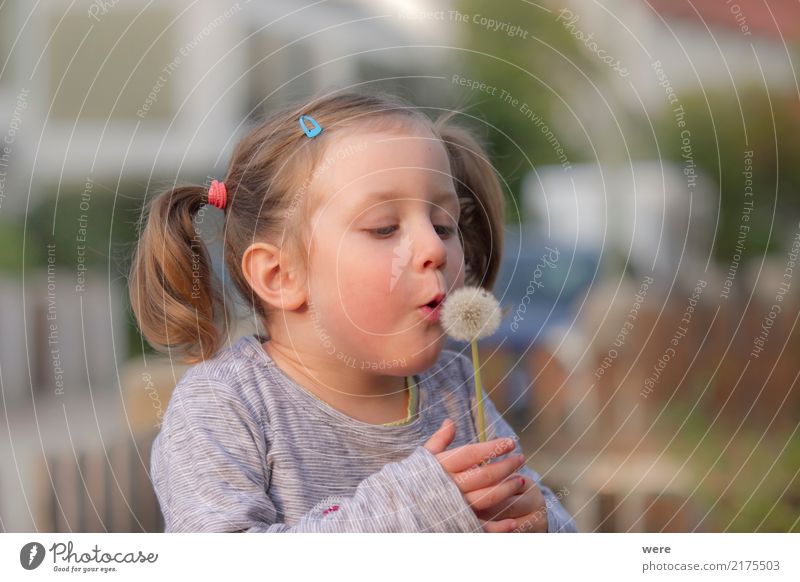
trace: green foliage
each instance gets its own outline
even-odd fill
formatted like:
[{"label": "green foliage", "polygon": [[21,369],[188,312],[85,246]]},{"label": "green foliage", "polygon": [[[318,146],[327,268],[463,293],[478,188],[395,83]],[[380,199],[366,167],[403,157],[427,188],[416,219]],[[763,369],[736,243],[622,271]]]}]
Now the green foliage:
[{"label": "green foliage", "polygon": [[[55,244],[58,267],[68,270],[75,270],[82,259],[88,265],[108,272],[111,278],[123,277],[136,235],[136,225],[141,207],[141,196],[122,192],[104,191],[96,182],[86,197],[83,189],[62,189],[58,196],[49,196],[28,214],[28,228],[34,233],[39,245],[43,247],[49,243]],[[79,250],[85,253],[79,256]]]},{"label": "green foliage", "polygon": [[[29,226],[26,233],[23,221],[15,222],[5,218],[0,221],[0,273],[17,277],[21,276],[23,269],[30,270],[44,265],[46,253],[44,247],[38,244],[35,232]],[[23,238],[25,242],[23,251]]]},{"label": "green foliage", "polygon": [[[478,123],[474,124],[487,138],[492,160],[519,205],[520,182],[531,169],[531,165],[559,164],[559,156],[543,131],[521,111],[523,104],[540,117],[558,139],[571,164],[581,161],[581,152],[571,151],[556,120],[567,113],[561,100],[568,91],[571,83],[587,83],[582,73],[594,76],[598,70],[597,63],[588,58],[587,53],[556,18],[557,11],[547,11],[533,4],[519,1],[495,2],[488,11],[486,3],[475,0],[461,0],[457,5],[458,10],[469,15],[490,14],[493,19],[527,31],[527,38],[492,31],[471,22],[464,24],[466,53],[461,55],[457,68],[475,80],[497,88],[493,95],[478,91],[470,95],[468,112],[483,119],[489,129]],[[503,89],[518,101],[515,106],[501,97]],[[514,211],[514,204],[509,204],[510,222],[520,218]]]},{"label": "green foliage", "polygon": [[[720,207],[720,225],[715,242],[715,255],[724,262],[729,261],[736,248],[740,225],[748,226],[745,255],[754,256],[783,248],[787,242],[779,237],[782,231],[795,229],[800,211],[800,164],[800,142],[796,139],[800,129],[800,114],[792,97],[769,93],[758,87],[748,87],[735,92],[718,90],[679,96],[686,115],[686,128],[690,133],[693,160],[699,168],[719,185]],[[681,128],[677,127],[672,111],[665,111],[657,127],[662,155],[681,164]],[[747,223],[742,220],[745,204],[746,170],[745,151],[752,151],[752,186],[754,208]]]},{"label": "green foliage", "polygon": [[[46,198],[28,214],[27,221],[29,248],[40,268],[45,265],[48,243],[55,246],[55,264],[58,269],[77,274],[81,261],[86,267],[86,281],[95,278],[121,281],[123,289],[127,289],[127,273],[137,236],[137,224],[140,217],[143,187],[135,185],[125,185],[115,191],[96,182],[90,185],[71,189],[62,187],[58,197],[54,195]],[[130,312],[128,312],[128,343],[131,355],[141,352],[141,339]],[[21,240],[21,234],[6,235],[4,228],[0,238],[10,236],[17,240]],[[126,292],[123,299],[125,307],[130,310]],[[26,270],[30,267],[26,261]]]}]

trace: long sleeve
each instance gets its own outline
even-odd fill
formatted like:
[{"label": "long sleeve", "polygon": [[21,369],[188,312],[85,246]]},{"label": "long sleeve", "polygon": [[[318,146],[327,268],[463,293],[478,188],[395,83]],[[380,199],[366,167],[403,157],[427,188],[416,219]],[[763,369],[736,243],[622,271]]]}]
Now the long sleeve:
[{"label": "long sleeve", "polygon": [[[533,479],[541,490],[545,499],[548,524],[548,533],[577,533],[577,529],[573,519],[560,502],[558,496],[549,488],[543,485],[539,474],[525,465],[519,472]],[[495,406],[483,390],[485,420],[486,426],[487,440],[502,437],[511,437],[516,443],[513,454],[524,454],[519,442],[519,438],[514,431],[498,412]],[[475,399],[473,387],[471,399],[472,410],[474,410]]]},{"label": "long sleeve", "polygon": [[218,382],[195,382],[174,393],[161,430],[154,443],[151,465],[153,483],[164,516],[166,532],[481,532],[481,524],[456,485],[432,453],[420,445],[404,460],[384,465],[382,469],[361,482],[350,497],[337,496],[321,500],[292,526],[278,521],[276,508],[268,493],[270,478],[266,463],[267,445],[263,427],[230,387]]}]

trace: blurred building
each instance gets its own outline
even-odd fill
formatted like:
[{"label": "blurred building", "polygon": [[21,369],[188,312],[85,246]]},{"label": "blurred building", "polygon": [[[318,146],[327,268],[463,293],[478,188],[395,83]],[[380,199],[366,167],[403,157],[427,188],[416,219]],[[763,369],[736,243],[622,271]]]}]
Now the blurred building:
[{"label": "blurred building", "polygon": [[776,90],[793,90],[798,85],[791,57],[800,36],[800,4],[791,0],[737,0],[730,2],[715,0],[608,0],[601,2],[587,2],[583,0],[567,0],[560,22],[585,44],[587,50],[604,51],[598,57],[613,57],[628,74],[608,74],[613,96],[625,101],[630,108],[651,111],[664,103],[667,84],[677,93],[722,87],[734,90],[753,83]]},{"label": "blurred building", "polygon": [[[598,273],[598,279],[607,274],[618,275],[625,269],[633,273],[656,274],[660,279],[680,276],[681,270],[701,270],[705,267],[713,240],[708,224],[713,224],[716,208],[713,181],[705,176],[692,174],[690,188],[687,184],[687,177],[680,166],[664,161],[646,161],[622,165],[576,164],[568,174],[559,166],[540,167],[529,175],[523,186],[523,198],[527,215],[532,218],[526,228],[539,232],[569,255],[575,252],[591,253],[606,258],[605,270]],[[696,273],[690,273],[688,280]]]},{"label": "blurred building", "polygon": [[180,174],[205,176],[222,170],[235,141],[250,119],[288,98],[377,78],[399,78],[410,91],[426,91],[425,70],[442,64],[445,53],[429,51],[424,59],[409,61],[398,56],[397,48],[450,40],[432,21],[397,16],[409,9],[422,9],[426,3],[410,2],[339,0],[311,3],[282,1],[221,3],[208,0],[185,0],[155,5],[142,0],[69,2],[63,0],[33,6],[17,1],[5,2],[0,27],[0,57],[4,60],[0,84],[0,124],[8,123],[20,97],[25,101],[2,211],[21,214],[36,201],[71,185],[82,190],[89,177],[109,188],[130,176],[159,179]]}]

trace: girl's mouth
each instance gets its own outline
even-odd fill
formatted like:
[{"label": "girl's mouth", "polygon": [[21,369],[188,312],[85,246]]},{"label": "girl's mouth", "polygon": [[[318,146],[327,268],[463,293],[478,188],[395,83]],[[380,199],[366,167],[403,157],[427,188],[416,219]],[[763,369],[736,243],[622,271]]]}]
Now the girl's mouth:
[{"label": "girl's mouth", "polygon": [[443,303],[441,299],[435,299],[425,305],[420,307],[419,309],[426,320],[433,322],[438,322],[440,318],[440,315]]}]

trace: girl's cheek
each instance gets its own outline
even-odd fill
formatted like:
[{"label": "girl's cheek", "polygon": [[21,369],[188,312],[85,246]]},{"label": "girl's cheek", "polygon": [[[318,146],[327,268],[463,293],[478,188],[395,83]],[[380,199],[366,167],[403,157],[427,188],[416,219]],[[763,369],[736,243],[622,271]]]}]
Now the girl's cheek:
[{"label": "girl's cheek", "polygon": [[336,268],[339,288],[351,299],[350,304],[358,304],[371,305],[389,293],[392,267],[391,257],[383,257],[378,251],[365,252],[354,252],[340,255],[340,261]]},{"label": "girl's cheek", "polygon": [[459,244],[459,249],[452,258],[453,260],[449,261],[449,269],[450,279],[452,282],[453,290],[460,288],[465,286],[465,262],[463,253]]},{"label": "girl's cheek", "polygon": [[454,286],[453,285],[454,289],[458,289],[465,286],[465,272],[463,266],[458,272]]},{"label": "girl's cheek", "polygon": [[[397,270],[398,256],[399,251],[392,245],[382,244],[384,245],[359,246],[349,247],[346,253],[341,254],[340,271],[340,277],[358,277],[369,280],[370,284],[374,287],[378,286],[381,290],[388,291],[393,267]],[[358,287],[363,287],[363,285],[358,285],[358,281],[351,281]],[[385,285],[381,282],[385,281]]]}]

